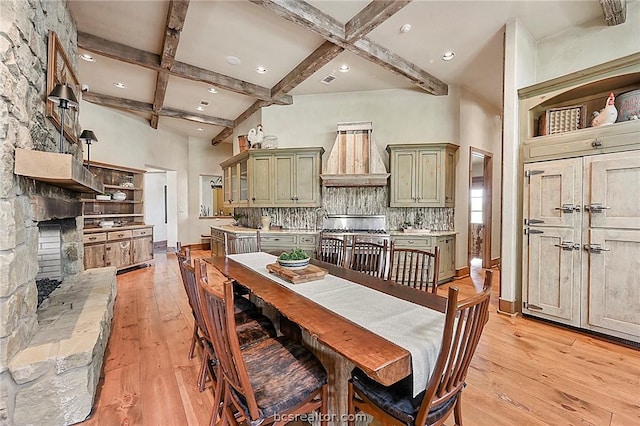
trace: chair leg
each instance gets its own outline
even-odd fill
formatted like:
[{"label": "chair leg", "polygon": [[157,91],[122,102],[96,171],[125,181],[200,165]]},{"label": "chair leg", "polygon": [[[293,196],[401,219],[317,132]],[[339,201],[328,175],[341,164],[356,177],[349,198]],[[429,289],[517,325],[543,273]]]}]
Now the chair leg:
[{"label": "chair leg", "polygon": [[321,425],[323,426],[327,426],[329,425],[328,420],[328,385],[326,384],[322,387],[321,394],[322,401],[321,410]]},{"label": "chair leg", "polygon": [[189,359],[191,359],[194,357],[194,353],[196,342],[200,342],[199,332],[198,334],[199,329],[197,324],[194,320],[194,325],[192,337],[192,340],[189,353]]},{"label": "chair leg", "polygon": [[353,401],[354,395],[353,385],[349,380],[348,385],[348,426],[355,426],[355,410],[354,399]]},{"label": "chair leg", "polygon": [[198,376],[198,387],[200,392],[203,392],[205,388],[206,384],[206,378],[208,369],[207,365],[209,362],[209,357],[207,353],[205,352],[202,356],[202,361]]},{"label": "chair leg", "polygon": [[461,393],[460,393],[457,398],[454,408],[454,415],[455,425],[458,426],[462,426],[462,419],[461,398]]},{"label": "chair leg", "polygon": [[224,417],[224,413],[221,412],[221,405],[224,401],[223,394],[224,389],[222,376],[217,376],[219,378],[215,384],[214,390],[213,403],[213,410],[211,420],[211,426],[216,426],[214,425],[218,422],[218,418],[222,419]]}]

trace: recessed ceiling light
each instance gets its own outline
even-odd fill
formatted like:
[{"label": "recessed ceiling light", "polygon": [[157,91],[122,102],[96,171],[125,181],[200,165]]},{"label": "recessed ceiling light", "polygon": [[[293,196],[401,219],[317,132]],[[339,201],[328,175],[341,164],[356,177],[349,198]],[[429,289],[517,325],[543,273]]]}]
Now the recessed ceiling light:
[{"label": "recessed ceiling light", "polygon": [[453,60],[455,56],[455,52],[451,51],[449,51],[442,54],[442,60],[447,61]]},{"label": "recessed ceiling light", "polygon": [[400,32],[404,34],[410,31],[412,27],[410,24],[405,24],[400,27]]},{"label": "recessed ceiling light", "polygon": [[86,61],[91,62],[95,62],[95,58],[89,54],[88,53],[84,53],[80,55],[80,58]]},{"label": "recessed ceiling light", "polygon": [[204,107],[199,105],[198,107],[197,105],[196,109],[199,111],[203,111],[204,109]]},{"label": "recessed ceiling light", "polygon": [[113,82],[114,86],[121,89],[125,89],[127,87],[125,83],[119,82]]},{"label": "recessed ceiling light", "polygon": [[263,74],[267,72],[267,71],[264,67],[260,66],[259,66],[256,68],[256,72],[260,74]]},{"label": "recessed ceiling light", "polygon": [[198,131],[202,131],[205,130],[201,127],[197,128]]},{"label": "recessed ceiling light", "polygon": [[234,56],[227,56],[226,59],[227,63],[231,64],[232,65],[239,65],[241,62],[242,61],[238,58]]},{"label": "recessed ceiling light", "polygon": [[218,92],[217,89],[216,89],[212,87],[213,88],[209,88],[208,91],[210,93],[214,94]]},{"label": "recessed ceiling light", "polygon": [[348,65],[344,64],[339,67],[339,71],[345,73],[343,72],[347,72],[351,69],[350,68]]}]

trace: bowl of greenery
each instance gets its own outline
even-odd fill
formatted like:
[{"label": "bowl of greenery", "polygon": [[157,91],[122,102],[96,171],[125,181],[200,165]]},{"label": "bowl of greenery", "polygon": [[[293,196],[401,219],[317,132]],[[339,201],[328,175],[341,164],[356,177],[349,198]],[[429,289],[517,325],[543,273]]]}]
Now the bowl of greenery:
[{"label": "bowl of greenery", "polygon": [[294,250],[282,253],[277,260],[278,264],[283,267],[293,270],[298,270],[306,268],[309,264],[310,258],[308,254],[303,250],[299,248],[294,249]]}]

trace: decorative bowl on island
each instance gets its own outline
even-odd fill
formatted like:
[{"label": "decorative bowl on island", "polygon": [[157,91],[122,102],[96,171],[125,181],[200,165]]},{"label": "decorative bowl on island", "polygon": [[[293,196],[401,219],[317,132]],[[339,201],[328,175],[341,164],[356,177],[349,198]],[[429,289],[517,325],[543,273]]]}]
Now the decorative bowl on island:
[{"label": "decorative bowl on island", "polygon": [[277,263],[282,267],[292,270],[300,270],[308,267],[310,261],[310,257],[303,250],[298,248],[292,251],[282,253],[277,260]]}]

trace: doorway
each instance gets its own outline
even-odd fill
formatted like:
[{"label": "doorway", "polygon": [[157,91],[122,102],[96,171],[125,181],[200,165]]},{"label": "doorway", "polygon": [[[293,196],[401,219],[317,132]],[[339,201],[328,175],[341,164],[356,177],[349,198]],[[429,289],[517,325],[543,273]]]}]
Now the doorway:
[{"label": "doorway", "polygon": [[470,269],[477,268],[491,268],[492,206],[492,153],[470,146],[469,167],[469,198],[468,249],[468,262]]}]

